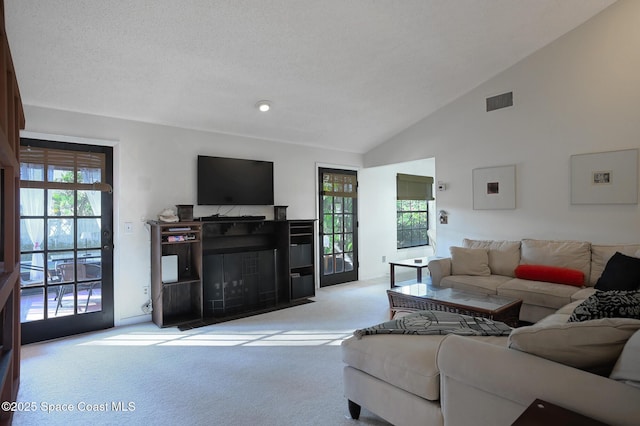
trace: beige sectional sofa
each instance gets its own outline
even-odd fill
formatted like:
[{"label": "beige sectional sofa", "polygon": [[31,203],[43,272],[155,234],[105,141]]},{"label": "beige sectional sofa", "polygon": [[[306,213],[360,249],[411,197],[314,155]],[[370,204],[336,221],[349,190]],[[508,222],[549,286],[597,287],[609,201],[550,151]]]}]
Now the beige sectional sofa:
[{"label": "beige sectional sofa", "polygon": [[[491,273],[473,271],[476,265],[461,271],[475,274],[455,274],[461,267],[456,258],[435,260],[429,264],[434,284],[520,297],[527,305],[523,319],[537,324],[514,329],[509,336],[407,335],[392,334],[348,338],[342,345],[342,358],[344,362],[344,391],[352,417],[358,418],[362,406],[395,425],[510,425],[536,399],[541,399],[606,423],[616,425],[637,425],[640,420],[640,319],[606,318],[580,322],[568,322],[570,315],[595,291],[593,287],[610,257],[617,251],[636,255],[640,245],[608,246],[577,242],[526,240],[520,242],[466,241],[463,248],[482,248],[486,250]],[[508,270],[523,261],[583,269],[585,277],[584,287],[518,279]]]},{"label": "beige sectional sofa", "polygon": [[[344,390],[352,417],[358,418],[359,407],[363,407],[397,426],[413,425],[492,426],[509,425],[517,419],[535,399],[540,399],[611,425],[637,425],[640,418],[640,330],[640,320],[595,320],[583,327],[581,341],[594,334],[605,336],[613,333],[616,337],[607,343],[606,353],[617,363],[608,377],[599,375],[531,353],[510,348],[512,336],[496,337],[492,336],[464,337],[451,334],[443,336],[389,335],[366,336],[360,339],[352,337],[344,341],[342,347]],[[566,323],[569,314],[552,314],[546,325],[522,334],[532,335],[548,333],[567,342],[577,335]],[[579,360],[585,358],[585,353],[591,351],[602,357],[603,341],[591,347],[585,345],[573,355]],[[563,352],[567,345],[559,344],[558,353]]]},{"label": "beige sectional sofa", "polygon": [[[475,252],[479,249],[486,250],[487,267],[481,268],[478,254],[466,255],[465,250],[452,249],[452,257],[431,260],[427,265],[434,285],[523,299],[523,303],[520,313],[520,320],[534,323],[573,301],[587,299],[594,291],[594,286],[601,275],[609,259],[617,252],[633,257],[640,249],[640,244],[615,245],[593,244],[589,242],[524,239],[520,241],[489,241],[464,239],[461,247]],[[520,264],[535,265],[545,265],[580,270],[584,275],[584,285],[580,287],[555,283],[516,278],[515,271]]]}]

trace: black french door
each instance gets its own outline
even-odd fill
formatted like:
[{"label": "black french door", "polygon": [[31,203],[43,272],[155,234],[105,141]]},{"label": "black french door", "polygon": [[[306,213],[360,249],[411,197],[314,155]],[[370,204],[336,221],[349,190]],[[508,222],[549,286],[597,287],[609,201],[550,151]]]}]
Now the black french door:
[{"label": "black french door", "polygon": [[320,264],[320,287],[327,286],[358,280],[357,203],[357,171],[319,168],[319,196]]},{"label": "black french door", "polygon": [[112,327],[114,319],[113,304],[113,197],[112,193],[113,173],[113,155],[111,147],[75,144],[22,138],[20,160],[20,227],[21,323],[23,344]]}]

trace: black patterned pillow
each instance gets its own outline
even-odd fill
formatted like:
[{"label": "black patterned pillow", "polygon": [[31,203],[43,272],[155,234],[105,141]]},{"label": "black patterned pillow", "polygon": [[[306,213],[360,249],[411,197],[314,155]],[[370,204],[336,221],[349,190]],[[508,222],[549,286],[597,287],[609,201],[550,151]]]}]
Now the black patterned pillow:
[{"label": "black patterned pillow", "polygon": [[611,291],[598,291],[578,305],[574,310],[568,321],[571,322],[577,322],[605,318],[625,318],[640,319],[640,290],[623,291],[621,290],[613,290]]}]

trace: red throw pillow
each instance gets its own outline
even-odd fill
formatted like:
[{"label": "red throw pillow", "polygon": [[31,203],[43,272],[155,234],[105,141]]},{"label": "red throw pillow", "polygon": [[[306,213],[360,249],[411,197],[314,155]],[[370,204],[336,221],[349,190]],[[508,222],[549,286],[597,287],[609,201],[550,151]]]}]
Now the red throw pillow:
[{"label": "red throw pillow", "polygon": [[578,270],[567,268],[543,265],[537,265],[521,264],[515,270],[515,276],[520,279],[540,281],[563,284],[581,287],[584,285],[584,273]]}]

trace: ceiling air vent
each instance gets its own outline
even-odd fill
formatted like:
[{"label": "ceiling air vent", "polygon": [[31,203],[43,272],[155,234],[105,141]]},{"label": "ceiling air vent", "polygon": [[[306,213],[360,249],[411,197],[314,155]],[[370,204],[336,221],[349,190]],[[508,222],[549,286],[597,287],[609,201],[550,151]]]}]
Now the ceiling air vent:
[{"label": "ceiling air vent", "polygon": [[507,107],[513,106],[513,92],[506,93],[487,98],[486,101],[486,110],[487,112]]}]

